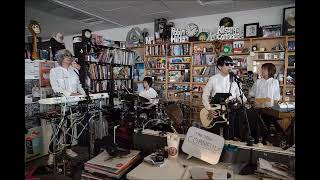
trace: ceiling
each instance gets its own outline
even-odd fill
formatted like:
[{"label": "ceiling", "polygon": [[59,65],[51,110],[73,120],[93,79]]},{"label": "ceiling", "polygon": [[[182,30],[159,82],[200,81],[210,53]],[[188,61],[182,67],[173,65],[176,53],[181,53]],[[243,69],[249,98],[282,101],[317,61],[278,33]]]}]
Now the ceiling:
[{"label": "ceiling", "polygon": [[[128,26],[131,25],[153,22],[156,18],[165,18],[169,20],[173,19],[213,14],[217,14],[230,12],[256,9],[290,4],[294,3],[294,0],[259,0],[255,1],[251,0],[25,0],[25,26],[27,27],[31,19],[39,22],[41,26],[41,36],[43,40],[50,38],[52,33],[57,32],[62,32],[65,36],[80,33],[81,30],[87,28],[94,31]],[[26,37],[32,35],[26,28],[25,33]]]}]

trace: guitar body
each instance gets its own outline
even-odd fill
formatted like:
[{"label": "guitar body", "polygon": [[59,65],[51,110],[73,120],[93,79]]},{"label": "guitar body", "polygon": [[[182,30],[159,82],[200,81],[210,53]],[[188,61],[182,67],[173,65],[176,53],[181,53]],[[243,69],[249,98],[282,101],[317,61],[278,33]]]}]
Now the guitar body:
[{"label": "guitar body", "polygon": [[217,112],[219,117],[215,118],[210,118],[210,114],[208,110],[204,108],[200,111],[200,119],[203,127],[208,129],[211,128],[218,123],[224,123],[228,122],[225,116],[226,116],[226,112],[227,113],[225,105],[215,104],[213,105],[215,106],[213,110]]}]

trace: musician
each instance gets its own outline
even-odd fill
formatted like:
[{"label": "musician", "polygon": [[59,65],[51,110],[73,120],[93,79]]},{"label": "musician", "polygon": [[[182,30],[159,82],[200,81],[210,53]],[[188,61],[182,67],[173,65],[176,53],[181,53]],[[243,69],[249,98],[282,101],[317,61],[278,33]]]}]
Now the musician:
[{"label": "musician", "polygon": [[[56,67],[50,70],[50,83],[54,93],[60,93],[64,96],[86,95],[84,94],[86,94],[82,87],[80,83],[78,74],[78,70],[73,67],[72,64],[73,60],[72,55],[70,51],[66,49],[62,49],[62,50],[57,51],[55,58],[57,61],[59,66]],[[76,157],[77,155],[78,154],[71,150],[71,146],[72,142],[71,138],[68,134],[66,137],[66,141],[67,145],[66,154],[71,157]],[[48,164],[52,164],[54,158],[53,154],[49,152],[49,155]],[[51,143],[49,147],[50,151],[51,152],[53,152],[53,144]],[[70,120],[67,120],[67,126],[70,126]]]},{"label": "musician", "polygon": [[[278,132],[282,132],[283,131],[276,119],[270,116],[263,113],[262,114],[262,109],[265,108],[270,108],[276,104],[277,104],[280,99],[280,89],[279,82],[278,80],[273,78],[276,72],[276,67],[274,64],[270,63],[264,63],[261,68],[261,78],[256,80],[254,84],[249,93],[249,100],[253,106],[253,107],[257,109],[261,116],[263,121],[267,127],[267,131],[270,131],[269,127],[271,123],[274,125]],[[255,124],[254,122],[250,122],[253,124],[251,129],[255,135],[254,129],[260,130],[259,131],[257,135],[258,136],[262,136],[263,138],[263,142],[266,143],[266,139],[268,134],[271,134],[268,132],[264,132],[261,126],[262,124]],[[261,127],[253,128],[258,125]],[[264,101],[260,100],[264,98]],[[261,133],[260,135],[260,131],[262,131]]]},{"label": "musician", "polygon": [[[216,74],[210,77],[206,85],[203,90],[202,101],[204,106],[210,113],[213,118],[218,118],[218,112],[214,111],[212,106],[210,105],[210,101],[211,97],[214,97],[216,93],[231,93],[231,96],[228,98],[229,100],[236,99],[241,103],[242,103],[240,96],[240,91],[238,87],[237,83],[232,80],[229,74],[234,64],[232,58],[228,56],[222,56],[218,58],[216,63],[219,73]],[[226,129],[225,123],[223,124],[218,124],[213,127],[209,130],[214,133],[219,134],[220,125],[224,128],[224,137],[228,139],[229,138],[231,139],[235,137],[239,139],[240,137],[240,129],[238,119],[239,112],[231,112],[229,116],[229,120],[231,127]],[[246,103],[247,99],[243,94],[243,102]]]},{"label": "musician", "polygon": [[[257,108],[262,108],[271,107],[275,104],[277,104],[280,99],[280,89],[279,82],[278,80],[273,78],[275,73],[276,73],[276,68],[274,64],[270,63],[264,63],[261,68],[261,76],[262,78],[256,80],[252,88],[249,93],[250,100],[253,101],[254,105]],[[268,98],[271,100],[268,102],[264,102],[258,103],[254,100],[257,98]]]},{"label": "musician", "polygon": [[152,78],[150,77],[145,77],[143,80],[143,82],[144,90],[139,93],[139,96],[143,97],[149,100],[149,105],[144,108],[148,109],[151,108],[153,106],[159,102],[157,101],[159,100],[155,99],[158,95],[156,91],[151,87],[152,85]]}]

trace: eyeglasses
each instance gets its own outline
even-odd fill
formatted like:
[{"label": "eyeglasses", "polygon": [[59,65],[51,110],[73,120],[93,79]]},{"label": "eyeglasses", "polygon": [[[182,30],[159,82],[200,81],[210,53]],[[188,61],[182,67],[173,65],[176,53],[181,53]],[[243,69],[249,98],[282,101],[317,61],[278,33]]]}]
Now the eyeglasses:
[{"label": "eyeglasses", "polygon": [[233,66],[235,64],[231,63],[225,63],[226,66],[230,66],[229,65]]},{"label": "eyeglasses", "polygon": [[64,57],[69,58],[73,57],[72,56],[71,54],[64,54]]}]

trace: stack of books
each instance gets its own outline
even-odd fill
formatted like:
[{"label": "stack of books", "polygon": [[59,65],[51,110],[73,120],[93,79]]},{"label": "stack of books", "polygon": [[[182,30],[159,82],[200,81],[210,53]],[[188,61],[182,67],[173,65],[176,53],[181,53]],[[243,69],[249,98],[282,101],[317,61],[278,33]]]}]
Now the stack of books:
[{"label": "stack of books", "polygon": [[104,151],[95,157],[84,164],[84,171],[82,172],[81,179],[86,179],[90,180],[94,179],[98,180],[107,179],[111,179],[115,178],[118,179],[122,177],[129,169],[136,162],[140,159],[140,154],[139,156],[140,151],[132,150],[130,150],[130,153],[126,155],[113,157],[109,155],[106,151]]}]

